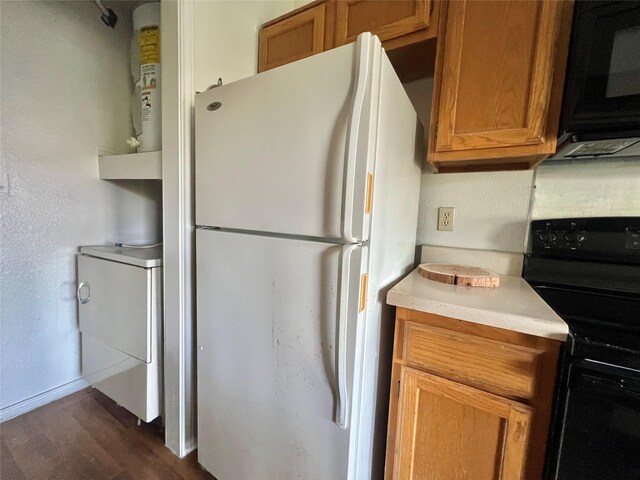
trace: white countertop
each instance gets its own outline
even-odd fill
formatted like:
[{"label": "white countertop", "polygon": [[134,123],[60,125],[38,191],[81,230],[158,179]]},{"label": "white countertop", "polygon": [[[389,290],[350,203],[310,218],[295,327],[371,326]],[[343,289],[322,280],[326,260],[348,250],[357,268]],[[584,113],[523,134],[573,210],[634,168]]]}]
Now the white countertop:
[{"label": "white countertop", "polygon": [[162,259],[163,253],[161,245],[150,248],[122,247],[111,245],[105,246],[85,246],[80,248],[80,253],[86,255],[128,264],[135,266],[146,268],[162,267]]},{"label": "white countertop", "polygon": [[540,297],[521,277],[500,275],[500,286],[496,288],[468,287],[444,284],[424,278],[415,270],[388,292],[387,303],[391,305],[454,318],[466,321],[556,340],[565,341],[568,334],[568,326]]}]

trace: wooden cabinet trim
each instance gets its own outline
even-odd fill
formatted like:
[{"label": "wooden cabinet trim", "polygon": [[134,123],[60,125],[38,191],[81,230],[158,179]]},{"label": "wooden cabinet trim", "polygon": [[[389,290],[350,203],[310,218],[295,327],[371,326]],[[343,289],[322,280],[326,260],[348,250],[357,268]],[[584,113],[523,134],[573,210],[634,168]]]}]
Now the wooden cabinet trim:
[{"label": "wooden cabinet trim", "polygon": [[[432,8],[432,0],[411,0],[416,6],[415,14],[410,17],[403,18],[394,22],[386,24],[378,28],[373,29],[372,33],[378,36],[382,42],[409,34],[429,27]],[[348,31],[349,27],[350,6],[360,3],[372,1],[370,0],[337,0],[335,43],[336,47],[349,43],[355,40],[358,34],[353,34],[349,35]]]},{"label": "wooden cabinet trim", "polygon": [[[443,0],[431,0],[430,7],[429,26],[398,37],[391,38],[382,42],[385,49],[388,52],[401,47],[408,46],[415,46],[428,40],[435,40],[438,34],[439,18],[440,5],[443,3]],[[422,77],[429,76],[433,76],[435,64],[435,49],[430,61],[431,67],[428,75],[422,73]],[[425,61],[419,56],[415,56],[414,60],[419,63]],[[419,75],[414,78],[421,78]]]},{"label": "wooden cabinet trim", "polygon": [[319,5],[330,3],[335,3],[335,0],[314,0],[307,4],[293,10],[285,13],[281,15],[266,22],[260,26],[260,30],[273,25],[274,25],[282,21],[295,16],[307,10],[312,9]]},{"label": "wooden cabinet trim", "polygon": [[396,311],[396,316],[398,320],[415,322],[476,336],[514,345],[540,350],[548,350],[550,346],[558,349],[560,342],[558,341],[500,328],[425,312],[398,307]]}]

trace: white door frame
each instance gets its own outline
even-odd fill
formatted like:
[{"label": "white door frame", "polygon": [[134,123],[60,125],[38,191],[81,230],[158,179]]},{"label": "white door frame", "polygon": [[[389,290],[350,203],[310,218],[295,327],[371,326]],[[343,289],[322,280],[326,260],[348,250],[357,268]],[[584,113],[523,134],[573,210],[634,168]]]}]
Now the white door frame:
[{"label": "white door frame", "polygon": [[193,116],[194,88],[193,33],[194,29],[193,4],[192,0],[161,0],[162,66],[162,138],[163,142],[162,163],[163,192],[164,292],[164,410],[166,446],[179,457],[183,457],[196,448],[195,341],[195,307],[194,255],[195,235],[193,197]]}]

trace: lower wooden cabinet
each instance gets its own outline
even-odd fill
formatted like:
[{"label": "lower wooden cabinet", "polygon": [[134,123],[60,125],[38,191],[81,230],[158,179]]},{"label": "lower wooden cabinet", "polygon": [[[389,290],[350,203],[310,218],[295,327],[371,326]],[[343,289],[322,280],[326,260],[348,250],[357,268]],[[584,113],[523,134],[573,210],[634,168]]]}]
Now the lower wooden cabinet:
[{"label": "lower wooden cabinet", "polygon": [[387,450],[386,479],[459,480],[534,480],[541,479],[560,342],[415,311],[399,308],[397,314]]}]

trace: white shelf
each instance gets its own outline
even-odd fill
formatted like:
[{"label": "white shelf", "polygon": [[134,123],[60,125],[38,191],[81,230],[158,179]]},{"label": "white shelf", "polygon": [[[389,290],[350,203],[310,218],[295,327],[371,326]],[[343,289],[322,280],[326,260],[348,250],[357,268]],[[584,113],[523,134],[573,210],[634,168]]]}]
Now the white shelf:
[{"label": "white shelf", "polygon": [[146,152],[120,155],[98,156],[100,178],[106,180],[133,180],[137,179],[156,180],[162,180],[162,151],[154,151],[152,152]]}]

